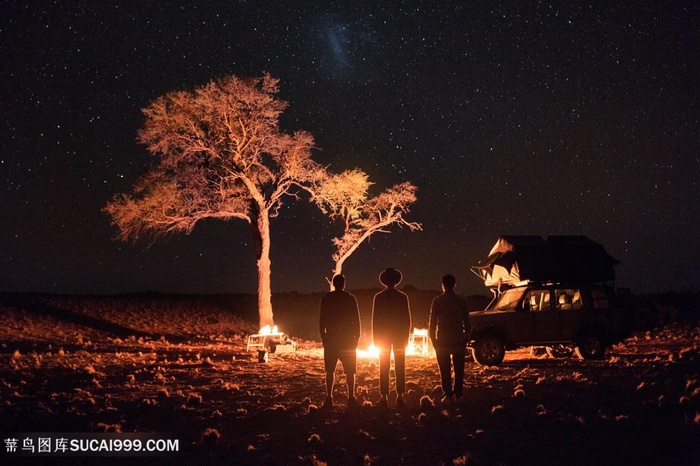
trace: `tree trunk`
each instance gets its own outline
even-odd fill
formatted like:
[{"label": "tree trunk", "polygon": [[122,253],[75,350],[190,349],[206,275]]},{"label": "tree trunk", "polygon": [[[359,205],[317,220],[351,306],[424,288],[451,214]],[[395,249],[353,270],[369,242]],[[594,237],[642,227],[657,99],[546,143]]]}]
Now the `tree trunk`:
[{"label": "tree trunk", "polygon": [[342,267],[345,260],[345,257],[344,257],[336,261],[334,270],[332,274],[330,279],[327,279],[327,280],[329,284],[330,291],[333,291],[332,279],[337,275],[343,274],[342,273]]},{"label": "tree trunk", "polygon": [[[364,233],[343,255],[339,256],[335,262],[335,266],[332,277],[342,273],[342,269],[345,261],[351,256],[354,251],[358,249],[359,245],[367,239],[375,231],[371,230]],[[332,276],[330,281],[329,279],[329,285],[332,292],[332,282],[331,284]]]},{"label": "tree trunk", "polygon": [[271,271],[270,248],[270,233],[269,212],[262,209],[256,218],[254,223],[250,223],[253,236],[256,253],[256,261],[258,277],[258,299],[259,325],[261,329],[266,325],[273,326],[274,322],[271,298]]},{"label": "tree trunk", "polygon": [[333,274],[333,276],[335,276],[341,274],[342,274],[342,266],[344,262],[344,258],[343,258],[336,262],[335,267]]}]

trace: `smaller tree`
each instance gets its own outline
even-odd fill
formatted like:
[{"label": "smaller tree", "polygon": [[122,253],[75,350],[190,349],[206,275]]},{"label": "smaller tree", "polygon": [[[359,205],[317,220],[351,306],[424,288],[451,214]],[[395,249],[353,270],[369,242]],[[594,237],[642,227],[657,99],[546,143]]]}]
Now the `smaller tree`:
[{"label": "smaller tree", "polygon": [[411,231],[422,230],[422,225],[417,222],[410,222],[404,218],[410,207],[417,199],[415,186],[409,182],[397,184],[374,197],[370,197],[369,190],[372,184],[365,173],[357,168],[337,174],[330,174],[317,186],[313,198],[318,207],[332,219],[341,221],[344,226],[343,235],[332,239],[336,249],[333,258],[334,264],[333,275],[341,274],[344,263],[359,247],[362,243],[376,233],[390,233],[389,227],[395,223],[400,227],[408,227]]}]

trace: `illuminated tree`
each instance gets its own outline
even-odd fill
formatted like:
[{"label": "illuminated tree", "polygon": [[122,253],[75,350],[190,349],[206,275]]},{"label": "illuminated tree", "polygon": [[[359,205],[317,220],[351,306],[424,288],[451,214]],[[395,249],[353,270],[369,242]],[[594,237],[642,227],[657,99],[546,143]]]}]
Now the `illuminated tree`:
[{"label": "illuminated tree", "polygon": [[407,221],[404,216],[416,199],[416,187],[409,182],[400,183],[382,192],[374,197],[370,197],[369,190],[372,184],[365,173],[358,169],[344,171],[340,174],[328,175],[317,185],[313,199],[322,211],[333,219],[341,221],[344,226],[343,235],[332,240],[336,250],[333,256],[334,266],[333,275],[342,273],[342,268],[345,262],[365,240],[375,233],[389,233],[389,227],[394,224],[407,227],[413,231],[423,229],[420,223]]},{"label": "illuminated tree", "polygon": [[244,220],[250,227],[253,235],[257,261],[260,326],[274,324],[271,297],[270,219],[276,216],[285,196],[295,196],[296,187],[313,185],[326,171],[311,159],[313,137],[304,131],[288,135],[279,130],[279,117],[288,105],[277,98],[279,80],[267,75],[247,80],[232,76],[212,81],[192,92],[182,91],[169,93],[155,100],[143,110],[146,120],[137,138],[159,162],[141,177],[130,194],[116,195],[103,210],[112,217],[112,223],[118,227],[120,240],[135,240],[144,236],[155,238],[174,232],[190,233],[198,221],[208,218]]}]

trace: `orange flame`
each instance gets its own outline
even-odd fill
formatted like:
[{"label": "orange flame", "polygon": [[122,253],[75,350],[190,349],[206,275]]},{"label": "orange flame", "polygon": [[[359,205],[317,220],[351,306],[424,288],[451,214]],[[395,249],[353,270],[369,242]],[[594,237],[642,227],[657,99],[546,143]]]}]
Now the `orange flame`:
[{"label": "orange flame", "polygon": [[[414,329],[413,333],[409,338],[409,343],[406,347],[405,351],[406,355],[420,355],[425,356],[429,354],[428,337],[428,329]],[[365,350],[357,348],[356,353],[358,358],[379,358],[379,349],[374,344],[370,344]]]},{"label": "orange flame", "polygon": [[277,325],[270,327],[270,325],[265,325],[264,327],[260,329],[259,334],[262,335],[279,335],[282,333],[278,331],[278,329]]}]

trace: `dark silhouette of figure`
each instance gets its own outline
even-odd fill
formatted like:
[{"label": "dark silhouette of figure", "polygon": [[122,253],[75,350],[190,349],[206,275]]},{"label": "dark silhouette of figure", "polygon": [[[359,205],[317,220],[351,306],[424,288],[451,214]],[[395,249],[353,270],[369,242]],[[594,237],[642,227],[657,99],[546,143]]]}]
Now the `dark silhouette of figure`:
[{"label": "dark silhouette of figure", "polygon": [[332,280],[333,290],[322,297],[320,305],[319,330],[324,348],[324,356],[326,392],[326,399],[323,406],[330,407],[333,403],[332,397],[335,378],[335,369],[339,359],[342,364],[346,377],[348,389],[348,407],[358,404],[355,397],[355,377],[357,361],[356,351],[360,335],[360,318],[358,305],[355,296],[344,290],[346,278],[342,275],[335,275]]},{"label": "dark silhouette of figure", "polygon": [[[444,395],[442,402],[447,402],[462,398],[466,347],[470,331],[470,326],[468,306],[465,298],[455,293],[456,281],[454,276],[449,274],[442,277],[442,287],[443,293],[432,300],[429,323],[429,335],[436,352],[436,356],[441,376],[441,385]],[[451,366],[453,366],[454,374],[454,386],[452,382]]]},{"label": "dark silhouette of figure", "polygon": [[397,397],[396,404],[399,408],[405,406],[403,395],[405,391],[405,351],[408,341],[412,323],[408,296],[395,288],[402,280],[401,272],[392,268],[387,268],[379,275],[379,280],[386,289],[376,294],[373,301],[372,322],[373,338],[374,344],[379,350],[380,393],[381,397],[378,404],[383,407],[388,405],[390,361],[393,348]]}]

